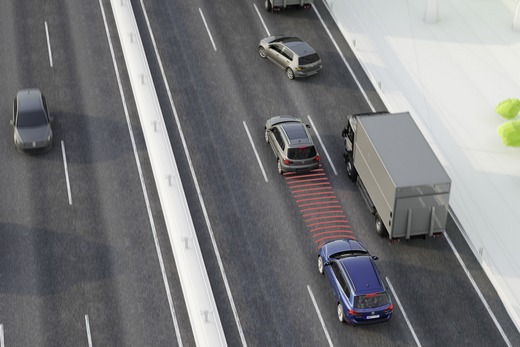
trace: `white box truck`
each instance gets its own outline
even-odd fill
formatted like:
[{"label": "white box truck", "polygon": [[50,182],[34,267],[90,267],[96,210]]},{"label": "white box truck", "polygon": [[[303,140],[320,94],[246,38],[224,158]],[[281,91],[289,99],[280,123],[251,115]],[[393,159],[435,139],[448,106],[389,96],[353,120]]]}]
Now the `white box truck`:
[{"label": "white box truck", "polygon": [[344,156],[348,176],[357,184],[375,219],[375,229],[378,234],[393,239],[404,238],[408,239],[415,236],[430,236],[444,232],[446,223],[451,183],[450,178],[409,113],[396,113],[378,112],[349,116],[347,125],[342,132],[345,147]]},{"label": "white box truck", "polygon": [[293,6],[298,6],[302,8],[311,8],[313,3],[313,0],[265,0],[265,9],[270,12],[277,11]]}]

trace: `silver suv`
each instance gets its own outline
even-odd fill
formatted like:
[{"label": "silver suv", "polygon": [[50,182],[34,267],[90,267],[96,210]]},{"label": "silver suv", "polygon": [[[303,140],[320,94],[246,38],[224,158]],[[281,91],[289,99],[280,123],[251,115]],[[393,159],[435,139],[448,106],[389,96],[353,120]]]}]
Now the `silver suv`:
[{"label": "silver suv", "polygon": [[322,69],[322,63],[320,58],[316,51],[306,43],[298,38],[281,35],[277,35],[262,39],[259,44],[259,55],[270,60],[278,66],[286,71],[287,77],[292,80],[296,77],[304,77],[316,74]]},{"label": "silver suv", "polygon": [[304,124],[301,119],[291,116],[277,116],[267,120],[265,127],[265,141],[270,144],[277,159],[277,167],[280,174],[284,172],[306,172],[318,168],[320,163],[320,158],[314,145],[311,137],[307,129],[309,125]]}]

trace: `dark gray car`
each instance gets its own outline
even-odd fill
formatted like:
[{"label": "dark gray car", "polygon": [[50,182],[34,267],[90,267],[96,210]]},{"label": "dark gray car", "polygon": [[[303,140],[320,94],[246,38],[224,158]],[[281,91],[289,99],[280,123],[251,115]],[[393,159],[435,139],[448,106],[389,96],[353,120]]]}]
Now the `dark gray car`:
[{"label": "dark gray car", "polygon": [[320,163],[320,158],[314,145],[311,137],[307,129],[309,126],[303,123],[299,118],[291,116],[277,116],[267,120],[265,127],[265,141],[270,144],[277,159],[277,167],[280,174],[284,172],[306,172],[318,168]]},{"label": "dark gray car", "polygon": [[296,77],[306,77],[318,73],[322,68],[322,63],[320,58],[316,51],[305,42],[296,37],[280,35],[276,35],[262,39],[259,44],[259,55],[264,58],[268,58],[279,67],[285,70],[288,78],[292,80]]},{"label": "dark gray car", "polygon": [[50,123],[52,119],[49,114],[45,98],[39,89],[25,89],[18,92],[14,100],[13,111],[13,117],[10,124],[14,126],[14,141],[16,148],[20,150],[37,149],[47,149],[51,147],[53,142],[53,136]]}]

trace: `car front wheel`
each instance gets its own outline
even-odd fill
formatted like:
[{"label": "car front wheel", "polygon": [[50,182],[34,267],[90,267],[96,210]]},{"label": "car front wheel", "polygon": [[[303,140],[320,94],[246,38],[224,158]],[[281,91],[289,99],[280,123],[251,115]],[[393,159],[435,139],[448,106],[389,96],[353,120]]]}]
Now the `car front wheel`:
[{"label": "car front wheel", "polygon": [[343,323],[345,321],[344,318],[344,314],[343,307],[341,303],[338,303],[337,308],[337,312],[338,320]]},{"label": "car front wheel", "polygon": [[260,48],[259,46],[259,54],[262,58],[266,58],[266,55],[265,48],[261,46]]},{"label": "car front wheel", "polygon": [[265,141],[268,145],[269,143],[269,138],[267,130],[266,129],[264,134],[265,140]]},{"label": "car front wheel", "polygon": [[294,73],[292,69],[291,68],[287,68],[286,72],[287,76],[290,80],[293,80],[294,78]]},{"label": "car front wheel", "polygon": [[323,275],[324,273],[324,267],[323,260],[321,256],[318,256],[318,267],[319,273]]}]

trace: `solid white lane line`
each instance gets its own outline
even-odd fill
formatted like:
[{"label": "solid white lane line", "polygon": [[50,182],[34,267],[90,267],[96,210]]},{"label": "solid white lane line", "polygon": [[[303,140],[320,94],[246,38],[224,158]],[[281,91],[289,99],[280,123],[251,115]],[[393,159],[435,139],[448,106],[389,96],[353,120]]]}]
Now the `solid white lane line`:
[{"label": "solid white lane line", "polygon": [[399,308],[400,309],[407,324],[411,332],[418,347],[421,347],[421,344],[415,332],[407,315],[395,291],[393,286],[390,281],[388,277],[386,277],[386,280]]},{"label": "solid white lane line", "polygon": [[332,168],[335,175],[337,176],[338,174],[336,169],[333,163],[319,134],[317,129],[310,116],[309,114],[308,117],[310,123],[318,139]]},{"label": "solid white lane line", "polygon": [[267,36],[271,36],[271,35],[264,21],[262,16],[261,16],[260,12],[257,7],[255,3],[253,3],[253,5],[263,25],[265,30],[266,30]]},{"label": "solid white lane line", "polygon": [[70,184],[68,170],[67,162],[66,158],[66,154],[65,149],[64,142],[62,139],[61,143],[62,155],[63,159],[64,167],[66,182],[68,197],[69,205],[72,205],[72,201]]},{"label": "solid white lane line", "polygon": [[348,63],[345,57],[337,44],[328,28],[323,20],[316,7],[317,6],[312,6],[312,7],[317,15],[327,33],[339,54],[344,63],[352,76],[354,79],[358,87],[365,99],[372,111],[373,112],[375,112],[375,109],[365,92],[356,76],[353,71],[351,67]]},{"label": "solid white lane line", "polygon": [[238,332],[240,336],[243,347],[247,347],[247,344],[230,287],[220,254],[212,227],[210,222],[208,213],[203,199],[201,191],[188,148],[176,108],[173,99],[172,93],[167,80],[162,61],[160,57],[154,37],[143,1],[141,0],[141,4],[150,36],[152,42],[163,80],[177,127],[188,163],[201,208],[203,213],[217,261],[225,287],[230,305],[233,312]]},{"label": "solid white lane line", "polygon": [[174,307],[169,284],[164,264],[164,262],[158,238],[154,220],[142,170],[137,149],[129,116],[126,100],[123,89],[112,43],[105,12],[103,7],[102,0],[99,0],[99,2],[105,27],[107,38],[111,54],[116,77],[122,102],[131,142],[135,160],[141,184],[146,207],[153,236],[162,276],[171,315],[177,339],[177,343],[179,347],[183,347],[179,326]]},{"label": "solid white lane line", "polygon": [[49,58],[50,62],[50,67],[53,67],[52,51],[51,50],[50,39],[49,34],[47,21],[45,21],[45,29],[47,42]]},{"label": "solid white lane line", "polygon": [[212,44],[215,51],[217,51],[217,49],[214,41],[209,28],[206,21],[202,11],[200,7],[199,10],[199,11],[205,26],[209,36]]},{"label": "solid white lane line", "polygon": [[248,128],[245,121],[243,121],[243,124],[247,134],[252,147],[263,175],[266,182],[268,182],[268,179],[262,163],[251,136]]},{"label": "solid white lane line", "polygon": [[4,341],[4,328],[3,324],[0,324],[0,347],[4,347],[5,346]]},{"label": "solid white lane line", "polygon": [[307,285],[307,288],[312,301],[317,314],[325,334],[330,347],[333,347],[333,344],[328,331],[326,327],[320,311],[312,291],[309,285]]},{"label": "solid white lane line", "polygon": [[476,283],[473,277],[467,268],[460,255],[454,246],[451,240],[446,232],[443,233],[447,241],[451,248],[469,280],[483,304],[487,311],[501,335],[504,341],[507,345],[511,347],[512,345],[497,319]]},{"label": "solid white lane line", "polygon": [[92,341],[90,328],[89,319],[88,315],[86,313],[85,318],[85,322],[87,335],[88,345],[90,347],[92,347]]}]

